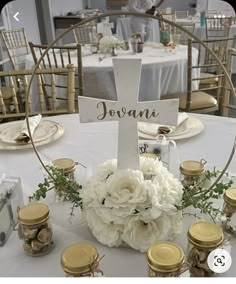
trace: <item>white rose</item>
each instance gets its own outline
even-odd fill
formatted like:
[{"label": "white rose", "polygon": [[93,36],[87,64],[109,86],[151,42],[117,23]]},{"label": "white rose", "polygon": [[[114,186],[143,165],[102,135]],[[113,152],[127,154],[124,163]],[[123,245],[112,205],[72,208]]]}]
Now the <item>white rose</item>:
[{"label": "white rose", "polygon": [[178,210],[175,215],[172,216],[168,216],[170,217],[172,230],[171,232],[172,234],[172,239],[173,241],[176,237],[182,233],[183,222],[183,218],[182,211]]},{"label": "white rose", "polygon": [[130,168],[126,170],[117,170],[107,181],[107,188],[109,189],[108,196],[105,202],[105,206],[114,208],[127,207],[140,203],[144,203],[147,198],[147,191],[149,184],[144,180],[143,175],[140,171],[131,170]]},{"label": "white rose", "polygon": [[99,42],[99,48],[102,53],[110,53],[113,47],[114,48],[119,47],[119,41],[116,37],[112,36],[104,36],[104,38],[103,36]]},{"label": "white rose", "polygon": [[110,208],[104,207],[94,208],[95,211],[98,217],[99,216],[103,221],[104,222],[109,224],[112,223],[122,225],[128,222],[129,218],[133,213],[135,211],[135,207],[129,206],[131,207],[117,209],[113,208],[112,209]]},{"label": "white rose", "polygon": [[[181,211],[177,211],[176,206],[181,203],[183,191],[181,183],[166,169],[160,161],[147,158],[141,158],[141,171],[131,169],[121,170],[117,169],[117,160],[108,161],[98,168],[97,175],[89,181],[86,187],[82,189],[81,194],[83,201],[84,210],[83,214],[86,216],[87,222],[94,236],[102,243],[109,246],[119,246],[123,240],[130,246],[141,251],[145,251],[154,243],[160,240],[172,240],[176,234],[181,233],[183,220]],[[153,177],[149,180],[145,180],[145,175]]]},{"label": "white rose", "polygon": [[160,170],[162,170],[163,165],[162,162],[157,159],[142,157],[140,157],[140,171],[142,171],[144,175],[150,176],[154,175],[153,176],[157,175]]},{"label": "white rose", "polygon": [[83,205],[85,208],[88,207],[99,207],[103,204],[105,199],[107,196],[107,191],[106,184],[103,183],[95,180],[93,180],[84,187],[82,189],[80,192],[80,197],[81,197],[83,201]]},{"label": "white rose", "polygon": [[157,242],[161,240],[168,240],[170,232],[172,231],[171,225],[171,219],[166,215],[164,214],[155,220],[151,221],[147,223],[137,217],[131,218],[130,221],[124,229],[124,231],[121,237],[127,244],[133,248],[141,251],[142,252],[146,252],[150,246]]},{"label": "white rose", "polygon": [[121,237],[121,233],[123,230],[123,226],[112,223],[108,224],[104,222],[103,221],[98,215],[97,217],[96,211],[92,208],[87,208],[84,212],[83,214],[85,214],[88,225],[92,233],[96,238],[99,242],[110,247],[116,246],[117,248],[122,242]]},{"label": "white rose", "polygon": [[105,181],[117,170],[117,160],[115,159],[111,160],[110,160],[104,163],[98,167],[96,175],[96,180],[104,182]]},{"label": "white rose", "polygon": [[159,193],[161,194],[161,198],[160,203],[163,204],[177,205],[181,202],[183,193],[183,188],[181,182],[177,179],[170,173],[169,173],[167,169],[163,167],[160,173],[153,179],[153,183],[157,185],[160,188]]}]

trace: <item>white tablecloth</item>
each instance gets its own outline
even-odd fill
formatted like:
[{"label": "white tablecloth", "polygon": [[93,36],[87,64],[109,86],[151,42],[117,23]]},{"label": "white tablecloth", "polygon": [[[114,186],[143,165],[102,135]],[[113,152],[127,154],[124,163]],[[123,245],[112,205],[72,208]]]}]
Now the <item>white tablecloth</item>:
[{"label": "white tablecloth", "polygon": [[[17,233],[13,232],[10,238],[6,244],[1,250],[0,257],[0,276],[35,276],[39,277],[48,276],[52,276],[59,277],[64,275],[60,265],[60,256],[63,249],[74,242],[87,241],[94,243],[97,247],[101,255],[105,254],[105,258],[101,261],[101,266],[106,276],[147,276],[147,267],[145,254],[140,253],[134,250],[126,248],[109,248],[99,244],[89,232],[86,225],[75,225],[79,223],[79,215],[77,213],[72,225],[68,223],[69,218],[68,213],[71,207],[58,203],[50,206],[54,230],[56,245],[52,252],[46,256],[34,258],[28,256],[23,253],[22,243],[18,238]],[[78,114],[53,117],[49,119],[58,122],[65,128],[64,136],[57,141],[39,148],[39,151],[43,159],[51,159],[52,160],[63,157],[68,157],[80,162],[87,166],[89,171],[89,176],[99,164],[107,160],[116,157],[117,149],[117,122],[112,122],[106,123],[80,124]],[[199,135],[190,139],[182,140],[177,142],[179,152],[180,160],[199,160],[203,158],[207,161],[207,166],[210,170],[214,166],[219,167],[223,167],[230,152],[236,131],[236,119],[194,114],[194,116],[202,120],[205,126],[205,130]],[[43,180],[43,173],[40,165],[33,151],[29,149],[20,151],[4,151],[0,150],[0,172],[8,175],[21,177],[23,191],[25,199],[36,190],[37,184]],[[177,241],[182,246],[185,251],[186,248],[186,235],[188,224],[194,221],[186,219],[182,235]],[[235,244],[232,251],[233,263],[231,269],[225,274],[232,277],[236,275],[236,251]],[[230,166],[230,172],[235,172],[236,166],[236,156]],[[83,176],[82,168],[78,168],[78,176]]]},{"label": "white tablecloth", "polygon": [[[153,48],[145,46],[143,53],[133,54],[132,51],[119,51],[118,57],[123,58],[141,58],[142,62],[141,79],[139,95],[139,101],[150,101],[159,99],[167,94],[184,93],[187,89],[187,46],[179,46],[175,51],[171,52],[164,50],[164,48]],[[98,58],[103,56],[100,54],[92,54],[86,50],[82,60],[84,75],[84,95],[86,96],[111,100],[117,100],[112,62],[112,57],[109,56],[100,62]],[[34,64],[31,56],[27,56],[26,68],[29,69],[33,68]],[[33,93],[32,103],[34,108],[39,105],[37,94]],[[193,64],[197,64],[197,58],[198,52],[195,48],[193,51]],[[76,65],[77,63],[77,59],[75,55],[72,59],[72,63]],[[197,88],[197,82],[193,82],[193,89]]]}]

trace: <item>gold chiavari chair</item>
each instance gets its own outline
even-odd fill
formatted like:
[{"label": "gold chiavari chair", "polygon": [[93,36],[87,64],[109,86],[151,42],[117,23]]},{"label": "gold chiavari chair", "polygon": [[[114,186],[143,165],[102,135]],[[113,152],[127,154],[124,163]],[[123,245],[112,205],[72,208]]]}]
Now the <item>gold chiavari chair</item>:
[{"label": "gold chiavari chair", "polygon": [[74,39],[75,37],[75,42],[78,44],[84,45],[89,44],[96,44],[98,40],[97,37],[97,27],[96,23],[92,24],[91,24],[78,27],[73,29]]},{"label": "gold chiavari chair", "polygon": [[232,17],[206,17],[205,22],[206,20],[206,33],[207,39],[225,38],[229,36],[229,33],[232,22]]},{"label": "gold chiavari chair", "polygon": [[[75,77],[74,75],[75,71],[74,65],[70,64],[65,68],[61,68],[41,69],[36,70],[37,88],[37,92],[33,92],[29,98],[27,107],[29,111],[29,114],[33,115],[39,113],[43,115],[52,115],[68,113],[75,113],[75,99],[74,101],[75,93],[74,83]],[[27,94],[28,89],[29,85],[29,76],[32,75],[32,70],[21,70],[17,71],[16,70],[12,71],[4,71],[0,72],[0,78],[4,80],[6,85],[5,88],[10,88],[11,96],[11,102],[10,107],[7,106],[3,97],[4,87],[0,87],[0,119],[7,119],[11,118],[16,119],[20,119],[25,117],[26,113],[25,111],[21,111],[19,107],[19,102],[17,96],[19,89],[15,83],[18,76],[24,77],[23,93]],[[58,76],[67,76],[67,96],[65,100],[64,108],[58,106],[57,98],[56,77]],[[50,98],[50,108],[48,108],[43,92],[42,75],[46,75],[50,76],[51,83]],[[37,113],[32,108],[32,95],[39,95],[40,109]]]},{"label": "gold chiavari chair", "polygon": [[211,17],[210,18],[215,16],[218,15],[218,10],[207,10],[207,17]]},{"label": "gold chiavari chair", "polygon": [[189,17],[189,11],[187,10],[183,11],[176,11],[174,12],[176,20],[177,19],[184,19]]},{"label": "gold chiavari chair", "polygon": [[[159,21],[160,28],[160,32],[169,32],[169,34],[171,34],[174,28],[172,25],[170,25],[167,23],[163,21]],[[175,14],[160,14],[160,17],[167,20],[174,22],[176,21]]]},{"label": "gold chiavari chair", "polygon": [[[188,39],[190,39],[190,36],[185,32],[184,32],[181,30],[177,28],[174,28],[173,31],[174,31],[172,35],[174,36],[178,36],[178,43],[183,45],[187,45],[188,43]],[[179,25],[187,30],[192,33],[194,33],[195,27],[195,23],[179,23]]]},{"label": "gold chiavari chair", "polygon": [[[55,46],[51,47],[47,54],[42,60],[40,67],[41,69],[52,68],[65,68],[67,64],[73,64],[76,66],[76,70],[75,74],[76,78],[75,84],[76,96],[75,100],[77,101],[77,95],[83,96],[84,89],[83,84],[83,78],[82,57],[81,44],[77,44],[74,46]],[[35,64],[36,64],[39,59],[48,46],[46,45],[40,45],[29,42],[29,44]],[[44,94],[47,101],[47,92],[46,87],[51,85],[50,84],[45,76],[42,77]],[[62,82],[58,82],[56,86],[62,90],[67,87]],[[60,95],[61,99],[63,98],[63,95]]]},{"label": "gold chiavari chair", "polygon": [[[236,105],[236,99],[232,94],[232,90],[229,85],[229,82],[226,80],[224,80],[224,91],[222,100],[221,111],[223,116],[230,116],[232,111],[233,113],[233,117],[235,117]],[[231,49],[227,51],[229,52],[228,53],[226,69],[230,76],[232,76],[233,65],[236,60],[236,51],[235,49]],[[236,87],[234,89],[236,92]]]},{"label": "gold chiavari chair", "polygon": [[7,30],[3,30],[1,31],[1,35],[3,39],[5,45],[13,66],[15,70],[24,69],[25,65],[25,64],[24,60],[26,55],[30,54],[30,50],[28,45],[26,36],[24,28],[20,28],[22,29]]},{"label": "gold chiavari chair", "polygon": [[[187,81],[187,92],[182,94],[178,94],[171,96],[166,97],[169,98],[179,98],[179,107],[180,111],[192,112],[201,113],[215,113],[220,114],[220,107],[222,103],[222,99],[224,88],[224,83],[225,75],[220,65],[216,62],[209,65],[210,64],[199,63],[201,62],[197,60],[195,63],[193,56],[193,50],[197,51],[193,46],[193,42],[190,38],[188,41],[188,58]],[[202,69],[211,67],[218,71],[209,75],[212,75],[203,79],[209,79],[214,80],[215,84],[207,85],[199,84],[202,79],[200,74]],[[195,88],[197,84],[198,88]]]},{"label": "gold chiavari chair", "polygon": [[[201,77],[200,83],[201,87],[213,87],[217,85],[218,84],[218,80],[217,73],[222,71],[217,70],[219,69],[219,68],[217,63],[214,57],[205,48],[201,46],[199,42],[193,41],[193,46],[197,49],[199,53],[198,60],[198,65],[202,64],[205,66],[201,68],[200,78]],[[226,38],[214,39],[203,41],[217,56],[223,63],[226,67],[228,51],[233,49],[236,48],[236,37],[232,37],[230,38]]]}]

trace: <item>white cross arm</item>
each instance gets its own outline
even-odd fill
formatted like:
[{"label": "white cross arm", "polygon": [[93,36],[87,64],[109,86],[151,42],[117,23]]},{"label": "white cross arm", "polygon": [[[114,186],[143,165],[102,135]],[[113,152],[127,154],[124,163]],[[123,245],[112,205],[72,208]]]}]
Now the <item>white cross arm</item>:
[{"label": "white cross arm", "polygon": [[137,114],[139,114],[138,120],[140,121],[154,123],[162,124],[164,125],[177,126],[178,118],[179,99],[170,99],[168,100],[149,101],[147,102],[138,102],[137,105],[136,110],[137,108]]},{"label": "white cross arm", "polygon": [[121,102],[105,100],[80,96],[78,97],[80,116],[80,121],[83,123],[107,121],[112,121],[131,120],[147,122],[154,123],[158,123],[175,126],[177,125],[178,115],[178,110],[179,100],[177,99],[165,100],[149,102],[142,102],[130,106]]},{"label": "white cross arm", "polygon": [[117,121],[117,117],[113,111],[114,109],[114,111],[118,110],[117,105],[117,101],[104,100],[93,98],[88,97],[78,96],[78,101],[80,117],[80,122],[84,123],[104,121]]}]

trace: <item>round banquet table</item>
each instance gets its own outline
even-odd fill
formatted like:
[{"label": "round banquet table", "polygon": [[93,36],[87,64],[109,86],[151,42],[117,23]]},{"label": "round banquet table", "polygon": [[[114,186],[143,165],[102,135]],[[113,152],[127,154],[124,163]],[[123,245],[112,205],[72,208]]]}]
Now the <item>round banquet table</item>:
[{"label": "round banquet table", "polygon": [[[144,46],[144,50],[143,53],[133,54],[131,50],[125,51],[119,49],[117,58],[138,58],[142,60],[142,65],[139,95],[139,101],[151,101],[159,99],[164,96],[167,95],[186,92],[187,88],[187,46],[179,46],[177,49],[170,52],[154,43],[149,43],[149,46]],[[101,98],[109,100],[117,100],[112,60],[114,58],[110,56],[105,57],[102,61],[98,59],[104,55],[98,54],[91,54],[88,48],[83,51],[82,59],[84,78],[84,95],[90,97]],[[39,98],[36,92],[32,92],[32,96],[31,100],[33,109],[37,111],[39,106]],[[31,69],[35,66],[31,55],[27,55],[26,60],[26,69]],[[198,56],[198,51],[193,47],[193,64],[197,64]],[[75,53],[71,58],[72,64],[77,65],[77,58]],[[193,80],[193,88],[194,90],[198,88],[198,82]],[[64,81],[59,83],[60,84],[65,85]],[[57,80],[65,80],[64,78],[60,78]],[[64,62],[67,64],[65,55]],[[60,57],[60,53],[56,56]],[[197,68],[194,72],[198,72]],[[35,91],[38,88],[34,87]],[[53,57],[51,52],[50,56]],[[51,63],[53,60],[51,57]]]},{"label": "round banquet table", "polygon": [[[22,243],[18,238],[17,233],[13,232],[4,247],[0,248],[0,276],[14,276],[37,277],[50,276],[59,277],[64,275],[60,265],[60,256],[63,249],[74,242],[86,241],[94,243],[98,248],[100,255],[106,254],[100,265],[106,276],[127,276],[142,277],[147,276],[146,255],[129,248],[109,248],[98,243],[88,230],[87,226],[81,222],[78,209],[73,219],[69,218],[70,204],[54,202],[53,194],[46,199],[50,207],[56,244],[55,248],[48,255],[33,258],[24,254]],[[81,171],[78,167],[78,173],[82,180],[91,175],[99,164],[107,160],[116,157],[117,145],[117,122],[80,124],[78,114],[49,117],[44,119],[60,123],[65,129],[64,135],[57,141],[38,148],[43,159],[48,161],[63,157],[69,157],[87,166],[87,171]],[[230,152],[236,131],[236,119],[204,115],[190,114],[202,121],[205,127],[202,133],[192,138],[176,141],[180,160],[192,159],[197,160],[204,158],[207,162],[207,168],[212,169],[214,165],[219,168],[223,167]],[[8,151],[0,150],[0,172],[12,176],[21,178],[24,197],[26,202],[28,197],[36,190],[37,184],[43,180],[43,171],[32,149]],[[187,245],[186,236],[188,225],[195,221],[189,217],[184,219],[183,232],[177,241],[185,250]],[[236,249],[234,245],[231,252],[233,259],[232,266],[225,276],[236,276]],[[236,156],[230,166],[230,171],[235,173],[236,165]]]}]

